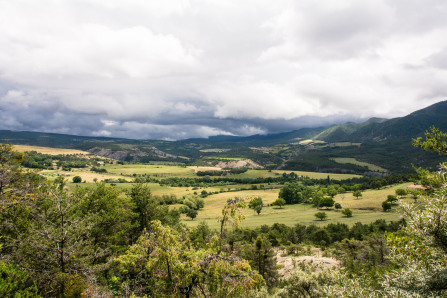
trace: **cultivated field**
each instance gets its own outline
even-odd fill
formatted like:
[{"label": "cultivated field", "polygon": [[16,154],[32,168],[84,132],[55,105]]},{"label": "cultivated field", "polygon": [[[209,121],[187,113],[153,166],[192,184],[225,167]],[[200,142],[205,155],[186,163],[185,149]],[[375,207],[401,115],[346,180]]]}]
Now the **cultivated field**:
[{"label": "cultivated field", "polygon": [[34,146],[20,145],[14,145],[14,149],[20,152],[35,151],[43,154],[56,155],[63,154],[67,155],[70,154],[74,154],[91,155],[91,153],[90,152],[72,149],[55,148],[45,147]]},{"label": "cultivated field", "polygon": [[368,168],[368,169],[372,171],[387,172],[387,170],[376,165],[370,163],[359,161],[354,158],[333,158],[334,161],[338,163],[345,164],[352,164],[360,166],[364,166]]}]

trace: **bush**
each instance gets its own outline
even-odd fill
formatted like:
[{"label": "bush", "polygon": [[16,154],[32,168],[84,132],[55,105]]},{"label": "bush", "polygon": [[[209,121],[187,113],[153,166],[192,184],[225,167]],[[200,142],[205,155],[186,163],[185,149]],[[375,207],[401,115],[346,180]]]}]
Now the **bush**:
[{"label": "bush", "polygon": [[75,183],[81,183],[82,182],[82,178],[79,176],[74,176],[72,180],[74,184]]},{"label": "bush", "polygon": [[392,207],[391,203],[388,201],[384,201],[382,204],[383,211],[385,212],[391,209]]},{"label": "bush", "polygon": [[347,208],[343,210],[342,213],[344,215],[347,217],[352,217],[352,210],[351,210],[348,208]]},{"label": "bush", "polygon": [[317,212],[316,214],[315,212],[315,217],[321,220],[321,221],[327,218],[327,214],[324,212]]},{"label": "bush", "polygon": [[198,211],[194,209],[188,209],[188,211],[186,213],[187,216],[191,218],[192,221],[195,217],[196,219],[196,217],[198,213]]}]

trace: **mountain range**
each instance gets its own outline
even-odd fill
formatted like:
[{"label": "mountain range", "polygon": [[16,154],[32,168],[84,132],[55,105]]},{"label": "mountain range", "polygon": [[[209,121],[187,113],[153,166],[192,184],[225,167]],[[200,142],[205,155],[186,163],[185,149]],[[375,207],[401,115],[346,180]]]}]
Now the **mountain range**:
[{"label": "mountain range", "polygon": [[251,159],[267,168],[278,168],[296,170],[315,170],[322,171],[335,170],[361,172],[362,167],[337,163],[336,158],[352,158],[377,165],[391,172],[405,172],[412,171],[412,164],[430,166],[439,163],[441,157],[421,151],[411,145],[413,138],[421,137],[431,126],[435,126],[447,132],[447,101],[442,101],[403,117],[388,119],[372,118],[362,123],[348,123],[326,127],[306,128],[282,133],[241,137],[237,136],[216,136],[175,141],[149,140],[137,140],[117,138],[77,136],[60,134],[0,130],[0,142],[9,142],[13,144],[82,149],[104,156],[131,162],[168,161],[194,164],[211,164],[226,158],[244,158]]}]

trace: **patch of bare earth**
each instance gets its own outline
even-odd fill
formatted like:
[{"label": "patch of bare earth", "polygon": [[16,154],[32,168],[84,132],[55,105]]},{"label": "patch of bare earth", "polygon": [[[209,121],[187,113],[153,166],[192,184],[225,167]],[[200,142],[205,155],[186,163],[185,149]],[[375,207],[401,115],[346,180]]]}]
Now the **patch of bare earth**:
[{"label": "patch of bare earth", "polygon": [[216,167],[223,168],[244,168],[255,169],[259,169],[263,168],[262,166],[256,163],[249,159],[245,159],[247,160],[229,161],[220,161],[217,165],[216,163]]},{"label": "patch of bare earth", "polygon": [[277,264],[281,267],[278,271],[279,275],[283,278],[287,278],[299,265],[299,264],[303,262],[312,264],[317,270],[322,270],[326,268],[330,268],[335,267],[340,265],[339,261],[331,258],[325,257],[320,257],[322,254],[321,250],[315,250],[316,255],[312,256],[295,256],[291,255],[283,256],[286,252],[283,250],[276,250],[276,256]]}]

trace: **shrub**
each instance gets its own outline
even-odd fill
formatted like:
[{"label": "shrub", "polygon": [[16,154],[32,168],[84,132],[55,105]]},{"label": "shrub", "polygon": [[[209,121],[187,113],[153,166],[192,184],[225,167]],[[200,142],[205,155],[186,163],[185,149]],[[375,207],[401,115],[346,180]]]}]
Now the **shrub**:
[{"label": "shrub", "polygon": [[72,180],[73,180],[73,183],[81,183],[82,182],[82,178],[79,176],[74,176]]},{"label": "shrub", "polygon": [[352,217],[352,210],[348,209],[350,208],[344,208],[346,209],[342,210],[342,214],[346,216],[347,217]]},{"label": "shrub", "polygon": [[327,218],[327,216],[326,212],[317,212],[316,214],[315,212],[315,217],[321,220],[322,221]]},{"label": "shrub", "polygon": [[388,201],[384,201],[382,204],[383,211],[385,212],[391,209],[392,206],[390,202]]}]

